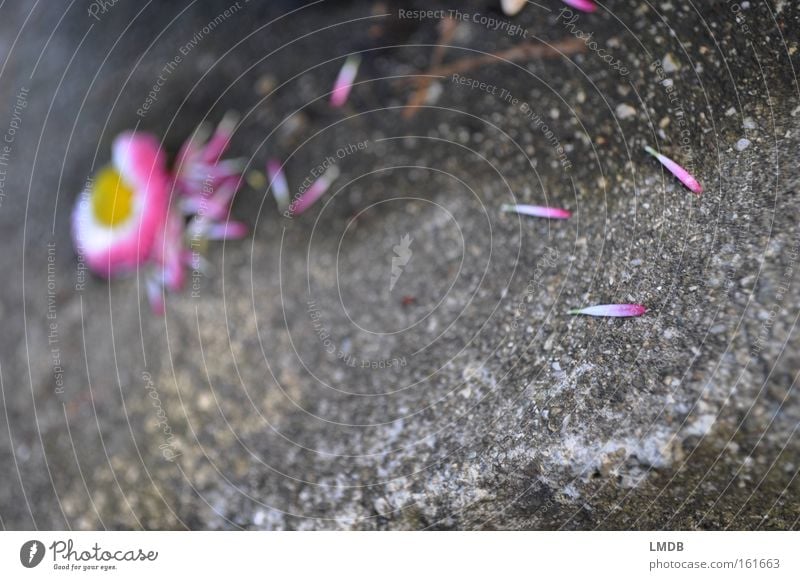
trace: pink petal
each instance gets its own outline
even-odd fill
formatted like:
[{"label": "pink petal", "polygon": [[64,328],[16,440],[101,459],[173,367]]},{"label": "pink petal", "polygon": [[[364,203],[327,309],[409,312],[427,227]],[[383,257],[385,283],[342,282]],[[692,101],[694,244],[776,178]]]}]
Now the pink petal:
[{"label": "pink petal", "polygon": [[225,180],[214,189],[213,195],[209,198],[205,213],[208,217],[214,220],[227,219],[234,196],[239,189],[240,182],[238,177],[232,177]]},{"label": "pink petal", "polygon": [[298,215],[304,212],[316,202],[327,191],[331,184],[339,176],[339,170],[334,164],[319,178],[295,201],[291,205],[289,211],[291,215]]},{"label": "pink petal", "polygon": [[657,152],[649,146],[645,146],[645,150],[660,162],[689,189],[696,194],[701,194],[703,189],[700,183],[685,169],[669,158]]},{"label": "pink petal", "polygon": [[147,296],[152,310],[156,315],[164,315],[165,311],[165,307],[163,291],[164,289],[162,285],[152,278],[146,278],[145,283]]},{"label": "pink petal", "polygon": [[201,124],[182,145],[175,160],[175,167],[181,168],[191,163],[200,156],[203,145],[208,139],[211,132],[210,128],[208,124]]},{"label": "pink petal", "polygon": [[148,133],[127,131],[122,133],[115,138],[112,147],[112,163],[127,183],[135,188],[146,188],[152,179],[154,174],[159,174],[164,172],[166,165],[166,155],[161,147],[158,139],[153,135]]},{"label": "pink petal", "polygon": [[582,11],[591,13],[597,11],[597,5],[591,0],[563,0],[565,4]]},{"label": "pink petal", "polygon": [[202,156],[202,161],[206,163],[216,163],[227,148],[238,122],[238,115],[232,112],[228,112],[219,123],[213,135],[203,149]]},{"label": "pink petal", "polygon": [[280,209],[283,210],[289,205],[289,199],[290,195],[287,180],[281,164],[278,160],[270,159],[267,163],[267,171],[269,176],[271,189]]},{"label": "pink petal", "polygon": [[505,204],[501,207],[501,211],[506,212],[512,212],[524,215],[557,219],[566,219],[571,217],[571,212],[564,209],[533,205],[517,204],[515,205]]},{"label": "pink petal", "polygon": [[331,105],[335,108],[341,107],[346,102],[352,87],[353,82],[357,74],[361,59],[360,54],[353,54],[348,57],[339,73],[335,82],[333,91],[331,95]]},{"label": "pink petal", "polygon": [[240,222],[234,221],[229,221],[222,223],[217,223],[210,226],[207,231],[206,237],[210,240],[230,240],[243,238],[248,234],[248,229],[246,225]]},{"label": "pink petal", "polygon": [[568,314],[578,314],[603,317],[636,317],[645,314],[648,310],[645,306],[636,304],[611,304],[607,305],[599,305],[580,309],[570,310]]},{"label": "pink petal", "polygon": [[158,265],[162,282],[169,290],[176,291],[182,289],[185,279],[185,273],[182,260],[185,249],[183,241],[184,228],[182,215],[176,211],[172,211],[169,215],[165,224],[160,232],[160,236],[153,250],[155,261]]}]

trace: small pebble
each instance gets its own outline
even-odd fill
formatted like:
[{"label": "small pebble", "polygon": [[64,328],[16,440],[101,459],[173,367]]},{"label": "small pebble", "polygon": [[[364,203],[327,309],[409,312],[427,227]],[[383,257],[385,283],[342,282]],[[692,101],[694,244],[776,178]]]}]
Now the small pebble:
[{"label": "small pebble", "polygon": [[665,72],[668,73],[676,72],[680,67],[680,66],[675,59],[671,53],[667,53],[662,60],[662,65]]},{"label": "small pebble", "polygon": [[254,189],[257,190],[263,189],[267,184],[266,178],[264,174],[257,170],[250,170],[246,175],[246,180],[249,186]]},{"label": "small pebble", "polygon": [[631,106],[627,104],[623,103],[616,107],[616,114],[618,118],[623,119],[627,119],[632,117],[636,115],[636,109]]},{"label": "small pebble", "polygon": [[745,138],[741,138],[743,139],[738,140],[736,144],[735,145],[736,150],[741,152],[742,151],[743,151],[749,147],[751,143],[751,141]]}]

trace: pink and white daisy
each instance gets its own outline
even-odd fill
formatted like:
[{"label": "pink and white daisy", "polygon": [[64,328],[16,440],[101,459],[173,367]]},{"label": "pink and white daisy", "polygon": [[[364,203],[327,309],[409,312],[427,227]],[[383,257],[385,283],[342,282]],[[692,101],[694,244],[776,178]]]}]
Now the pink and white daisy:
[{"label": "pink and white daisy", "polygon": [[[166,170],[166,158],[154,136],[143,133],[123,133],[113,143],[112,165],[102,168],[78,200],[72,215],[72,232],[74,243],[91,271],[105,277],[135,271],[143,267],[147,295],[155,312],[164,313],[164,292],[181,290],[185,282],[187,268],[197,267],[205,261],[188,247],[204,247],[207,240],[242,238],[248,231],[243,223],[230,220],[230,206],[241,184],[241,163],[220,159],[226,149],[236,123],[230,115],[224,119],[208,142],[196,135],[183,145],[173,175]],[[173,190],[176,196],[171,204],[170,199]]]},{"label": "pink and white daisy", "polygon": [[170,179],[166,167],[166,158],[155,136],[143,133],[126,132],[116,138],[112,147],[112,164],[99,170],[88,187],[79,197],[72,214],[72,235],[74,243],[91,271],[103,277],[134,271],[151,257],[156,239],[165,222],[170,188]]}]

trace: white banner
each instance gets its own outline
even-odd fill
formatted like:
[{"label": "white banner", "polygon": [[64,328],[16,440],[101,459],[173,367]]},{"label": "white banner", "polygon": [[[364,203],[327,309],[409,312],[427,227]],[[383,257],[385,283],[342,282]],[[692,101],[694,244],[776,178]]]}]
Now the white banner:
[{"label": "white banner", "polygon": [[800,578],[800,534],[793,532],[80,532],[4,532],[0,534],[0,569],[3,578],[144,578],[198,571],[204,578],[217,577],[302,578],[382,579],[437,578],[542,578],[546,574],[561,579],[565,573],[618,578]]}]

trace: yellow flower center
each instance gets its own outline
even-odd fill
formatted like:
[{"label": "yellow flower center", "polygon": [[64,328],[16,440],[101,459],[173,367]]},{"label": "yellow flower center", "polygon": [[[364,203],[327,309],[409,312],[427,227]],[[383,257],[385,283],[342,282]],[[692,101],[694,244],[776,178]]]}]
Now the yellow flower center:
[{"label": "yellow flower center", "polygon": [[95,179],[92,190],[92,206],[95,218],[104,225],[112,227],[128,219],[133,212],[134,198],[134,191],[122,178],[119,172],[109,166],[99,171]]}]

